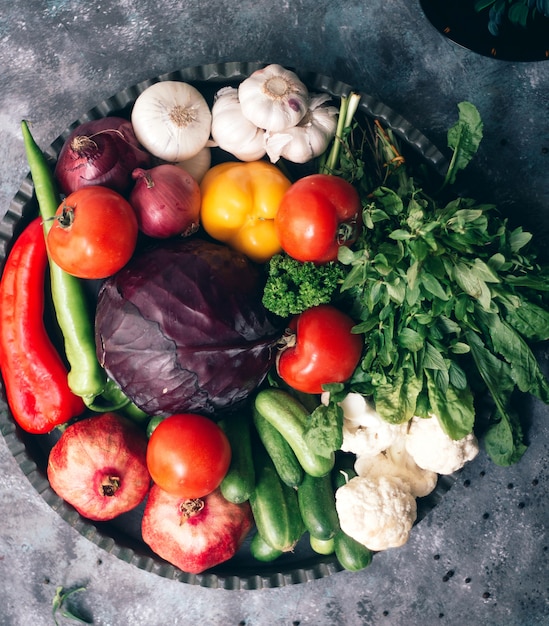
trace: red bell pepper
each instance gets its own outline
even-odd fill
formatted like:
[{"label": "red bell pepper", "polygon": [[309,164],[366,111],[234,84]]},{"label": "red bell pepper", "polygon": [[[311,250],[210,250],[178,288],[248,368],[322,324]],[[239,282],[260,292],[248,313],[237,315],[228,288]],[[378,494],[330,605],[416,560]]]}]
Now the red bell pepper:
[{"label": "red bell pepper", "polygon": [[48,334],[44,321],[46,267],[48,260],[41,218],[36,218],[24,230],[16,240],[6,260],[0,286],[0,369],[3,378],[7,400],[15,421],[26,431],[35,434],[44,434],[83,412],[85,407],[83,400],[70,390],[67,380],[68,369]]}]

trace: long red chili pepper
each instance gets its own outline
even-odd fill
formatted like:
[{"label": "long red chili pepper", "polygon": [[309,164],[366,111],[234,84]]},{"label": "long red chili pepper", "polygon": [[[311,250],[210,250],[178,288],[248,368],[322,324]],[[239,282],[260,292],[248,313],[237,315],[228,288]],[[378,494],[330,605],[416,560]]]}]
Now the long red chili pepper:
[{"label": "long red chili pepper", "polygon": [[45,302],[45,279],[48,260],[41,219],[36,217],[24,230],[15,242],[6,260],[0,286],[0,366],[8,402],[15,420],[24,430],[34,434],[44,434],[83,412],[85,406],[81,398],[72,393],[67,383],[67,368],[48,335],[43,318]]}]

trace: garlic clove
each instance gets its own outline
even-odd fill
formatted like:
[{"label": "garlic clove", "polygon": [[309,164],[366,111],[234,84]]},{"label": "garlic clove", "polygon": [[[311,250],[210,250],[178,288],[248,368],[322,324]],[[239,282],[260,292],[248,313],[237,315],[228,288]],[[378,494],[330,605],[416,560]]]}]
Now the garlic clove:
[{"label": "garlic clove", "polygon": [[266,154],[265,141],[265,131],[254,124],[243,115],[238,95],[238,90],[233,87],[224,87],[217,92],[212,109],[212,117],[211,132],[212,138],[216,145],[242,161],[253,161],[261,159]]},{"label": "garlic clove", "polygon": [[309,98],[308,89],[295,73],[277,64],[271,64],[262,69],[256,71],[240,83],[238,90],[238,95],[244,116],[257,126],[271,132],[279,132],[289,127],[296,126],[305,115],[309,106]]},{"label": "garlic clove", "polygon": [[192,85],[178,81],[160,81],[146,88],[137,98],[131,113],[131,121],[136,135],[140,143],[153,155],[168,162],[175,162],[188,159],[196,155],[209,141],[211,126],[211,111],[202,94]]},{"label": "garlic clove", "polygon": [[323,106],[331,97],[327,94],[318,94],[311,97],[310,106],[305,116],[296,126],[286,129],[280,133],[267,133],[266,142],[266,149],[271,162],[275,163],[281,157],[295,163],[305,163],[318,156],[324,152],[335,135],[337,124],[338,108],[331,106]]},{"label": "garlic clove", "polygon": [[[289,145],[294,139],[294,134],[287,132],[280,132],[276,133],[267,133],[265,142],[267,155],[272,163],[276,163],[280,158],[286,154],[288,154],[292,151]],[[296,148],[294,145],[294,151]]]}]

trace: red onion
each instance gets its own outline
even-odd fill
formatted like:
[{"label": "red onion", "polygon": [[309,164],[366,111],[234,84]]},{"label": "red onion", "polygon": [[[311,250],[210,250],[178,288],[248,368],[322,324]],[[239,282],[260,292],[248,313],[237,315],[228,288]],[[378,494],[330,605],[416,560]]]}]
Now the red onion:
[{"label": "red onion", "polygon": [[140,230],[146,235],[157,238],[168,238],[176,235],[189,236],[198,230],[200,213],[201,197],[199,185],[191,175],[181,168],[172,164],[163,164],[148,170],[137,168],[133,171],[132,175],[136,182],[130,194],[130,201],[136,213]]},{"label": "red onion", "polygon": [[69,135],[62,148],[54,172],[61,191],[66,195],[86,186],[99,185],[111,188],[120,193],[127,191],[132,181],[131,174],[136,167],[148,167],[151,162],[151,155],[140,146],[133,130],[131,122],[122,118],[112,116],[86,122],[80,125]]}]

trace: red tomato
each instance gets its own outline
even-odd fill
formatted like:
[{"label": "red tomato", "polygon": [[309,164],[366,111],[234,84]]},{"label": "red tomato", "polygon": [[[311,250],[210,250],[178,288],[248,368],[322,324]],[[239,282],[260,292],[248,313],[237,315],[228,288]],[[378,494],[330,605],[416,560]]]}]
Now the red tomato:
[{"label": "red tomato", "polygon": [[277,371],[281,378],[290,386],[305,393],[315,394],[322,393],[322,384],[344,382],[350,378],[357,366],[362,353],[363,339],[360,334],[352,334],[351,330],[355,323],[350,317],[331,305],[321,305],[307,310],[290,320],[289,328],[295,334],[287,347],[282,349],[277,358]]},{"label": "red tomato", "polygon": [[123,267],[130,259],[136,247],[138,228],[136,215],[131,205],[119,194],[113,190],[100,186],[90,186],[78,190],[68,195],[59,207],[47,237],[48,251],[53,261],[66,272],[80,278],[93,279],[104,278],[113,274]]},{"label": "red tomato", "polygon": [[162,490],[177,496],[192,499],[202,497],[210,493],[219,486],[228,470],[231,458],[231,449],[227,437],[220,427],[210,419],[197,414],[182,413],[172,415],[162,420],[151,434],[147,449],[147,466],[153,480]]},{"label": "red tomato", "polygon": [[297,180],[284,194],[275,217],[275,228],[281,246],[286,253],[297,260],[324,263],[337,259],[338,248],[342,245],[351,243],[356,239],[361,218],[361,204],[358,192],[350,183],[337,176],[321,174],[315,174]]}]

